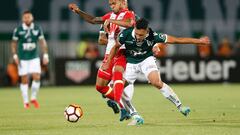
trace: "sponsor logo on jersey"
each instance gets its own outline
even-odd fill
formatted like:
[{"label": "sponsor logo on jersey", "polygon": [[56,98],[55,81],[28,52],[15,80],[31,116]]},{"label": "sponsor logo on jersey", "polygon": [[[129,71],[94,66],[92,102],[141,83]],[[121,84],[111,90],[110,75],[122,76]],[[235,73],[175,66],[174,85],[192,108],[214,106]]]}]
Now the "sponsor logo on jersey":
[{"label": "sponsor logo on jersey", "polygon": [[25,35],[26,33],[26,31],[19,31],[19,35]]},{"label": "sponsor logo on jersey", "polygon": [[159,34],[159,38],[160,38],[165,40],[166,39],[166,35],[164,34]]},{"label": "sponsor logo on jersey", "polygon": [[129,44],[133,44],[133,41],[124,41]]},{"label": "sponsor logo on jersey", "polygon": [[145,55],[147,52],[148,51],[140,52],[142,51],[138,51],[130,50],[129,52],[132,56],[136,57],[137,56]]}]

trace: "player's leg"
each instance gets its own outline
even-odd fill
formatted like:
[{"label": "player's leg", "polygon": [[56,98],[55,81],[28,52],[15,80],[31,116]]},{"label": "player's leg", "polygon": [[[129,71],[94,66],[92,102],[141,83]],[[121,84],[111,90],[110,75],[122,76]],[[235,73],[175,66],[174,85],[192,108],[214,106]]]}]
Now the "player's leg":
[{"label": "player's leg", "polygon": [[[163,82],[162,81],[160,77],[160,73],[157,68],[154,57],[148,57],[144,62],[142,67],[141,67],[143,72],[153,86],[154,86],[158,89],[159,89],[161,93],[162,93],[164,97],[173,103],[179,110],[182,114],[186,116],[188,115],[190,111],[189,107],[182,107],[181,101],[180,100],[176,94],[171,87],[166,84]],[[152,64],[149,64],[150,63]]]},{"label": "player's leg", "polygon": [[38,73],[33,73],[32,76],[33,81],[32,79],[31,90],[31,102],[34,106],[35,108],[39,108],[40,107],[38,101],[37,102],[37,97],[40,87],[40,74]]},{"label": "player's leg", "polygon": [[21,81],[20,88],[22,95],[24,104],[24,108],[28,109],[30,107],[29,103],[28,92],[29,87],[28,89],[28,75],[22,75],[21,77]]},{"label": "player's leg", "polygon": [[[138,114],[136,110],[131,101],[132,99],[133,94],[134,90],[133,84],[131,84],[125,83],[124,91],[122,95],[122,97],[120,101],[123,104],[124,108],[121,108],[120,119],[120,121],[126,120],[130,119],[132,115]],[[112,108],[114,112],[115,113],[119,113],[119,108],[117,104],[114,100],[107,100],[107,102],[108,106]],[[111,81],[109,85],[111,87],[113,86]]]},{"label": "player's leg", "polygon": [[[117,103],[113,100],[106,98],[107,97],[102,94],[103,99],[105,100],[108,106],[109,107],[113,110],[114,114],[120,113],[118,112],[120,111],[119,108],[118,103]],[[111,80],[108,85],[108,86],[112,88],[112,87],[113,83],[112,85],[112,80]]]},{"label": "player's leg", "polygon": [[132,125],[142,125],[144,123],[144,119],[141,117],[133,105],[132,100],[133,95],[134,91],[134,84],[127,84],[129,85],[125,87],[124,92],[122,98],[123,103],[125,108],[126,108],[127,112],[128,110],[132,119],[133,120],[129,123],[127,124],[131,126]]},{"label": "player's leg", "polygon": [[132,102],[131,102],[134,91],[134,83],[137,78],[138,73],[140,72],[139,65],[140,64],[135,64],[127,63],[125,72],[124,74],[124,78],[127,82],[129,84],[124,91],[125,94],[124,94],[126,101],[126,108],[131,108],[130,111],[131,109],[130,114],[131,112],[132,121],[127,125],[140,125],[144,123],[144,122],[143,118],[139,115],[134,107],[133,108]]},{"label": "player's leg", "polygon": [[[117,102],[122,109],[124,107],[120,101],[120,100],[122,93],[124,85],[122,78],[122,75],[124,71],[126,63],[126,59],[125,56],[122,55],[122,57],[115,57],[111,62],[109,68],[105,71],[101,70],[101,66],[98,72],[98,76],[97,80],[96,89],[106,97],[113,100]],[[108,80],[113,80],[113,90],[109,85],[105,84],[103,86],[99,83],[98,82],[99,80],[103,80],[101,79]],[[105,63],[107,59],[108,56],[106,55],[103,61],[103,63]],[[112,77],[112,73],[113,71],[113,75]],[[114,70],[113,68],[114,66]]]},{"label": "player's leg", "polygon": [[[99,68],[97,76],[96,85],[96,90],[100,92],[103,96],[109,98],[107,99],[115,100],[115,97],[113,89],[107,84],[111,81],[112,75],[113,61],[112,63],[111,61],[109,69],[105,71],[102,70],[101,67]],[[104,61],[103,59],[103,63],[106,62],[107,57],[105,55]],[[119,102],[118,103],[120,107],[122,107],[124,106]]]},{"label": "player's leg", "polygon": [[120,102],[120,98],[121,99],[124,88],[123,75],[124,69],[125,68],[120,65],[116,65],[115,67],[114,65],[113,74],[113,87],[115,100],[116,102]]},{"label": "player's leg", "polygon": [[[108,70],[105,71],[101,69],[101,66],[99,69],[97,74],[96,83],[96,90],[102,94],[106,97],[110,99],[114,99],[114,94],[111,87],[108,84],[110,81],[112,77],[112,72],[113,62],[111,61],[110,65]],[[103,61],[104,64],[107,60],[108,56],[106,54],[105,57]]]},{"label": "player's leg", "polygon": [[36,58],[30,61],[30,63],[29,67],[30,67],[29,71],[32,75],[31,93],[31,102],[34,106],[35,108],[39,108],[39,104],[37,100],[37,96],[40,88],[40,82],[41,70],[40,59],[38,58]]},{"label": "player's leg", "polygon": [[125,109],[126,109],[127,113],[123,112],[122,112],[120,117],[120,121],[123,121],[124,119],[127,120],[131,118],[131,116],[133,116],[137,114],[138,114],[137,111],[133,105],[132,100],[133,95],[134,91],[134,85],[132,84],[127,84],[126,86],[125,84],[124,92],[123,92],[121,100],[123,104]]},{"label": "player's leg", "polygon": [[121,53],[124,53],[120,51],[124,51],[123,50],[119,50],[118,54],[120,55],[116,57],[116,60],[114,64],[113,73],[113,78],[112,76],[113,84],[113,88],[115,97],[115,101],[118,102],[120,102],[120,98],[121,99],[124,88],[123,74],[125,70],[126,66],[126,57]]},{"label": "player's leg", "polygon": [[27,71],[28,67],[28,61],[26,61],[20,60],[20,62],[18,66],[18,71],[19,75],[21,78],[20,88],[22,95],[23,98],[24,108],[28,109],[30,107],[29,103],[28,92],[28,69]]},{"label": "player's leg", "polygon": [[[104,97],[109,98],[107,99],[111,99],[107,101],[108,106],[112,108],[114,112],[118,113],[119,112],[118,108],[115,103],[114,100],[115,102],[115,95],[112,87],[109,85],[107,84],[109,83],[111,79],[108,78],[110,77],[106,74],[107,72],[100,69],[99,68],[97,77],[96,82],[96,90],[102,94],[103,96]],[[119,108],[123,108],[123,106],[121,102],[117,102],[117,104],[121,107]]]},{"label": "player's leg", "polygon": [[133,106],[131,101],[133,96],[134,90],[134,85],[132,84],[127,84],[124,89],[124,91],[122,95],[122,98],[121,99],[123,103],[126,110],[131,114],[133,114],[137,112],[135,108]]},{"label": "player's leg", "polygon": [[[119,108],[118,103],[113,100],[106,98],[103,94],[102,97],[106,100],[108,107],[109,107],[113,110],[114,114],[115,114],[119,113],[120,109]],[[111,80],[108,85],[109,86],[112,88],[113,88],[113,81]]]}]

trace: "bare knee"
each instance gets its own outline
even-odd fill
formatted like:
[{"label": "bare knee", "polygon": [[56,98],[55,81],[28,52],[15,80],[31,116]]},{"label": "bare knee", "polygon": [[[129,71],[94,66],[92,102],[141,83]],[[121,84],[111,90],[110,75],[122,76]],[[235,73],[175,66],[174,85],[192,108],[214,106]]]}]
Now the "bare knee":
[{"label": "bare knee", "polygon": [[121,66],[115,66],[114,68],[114,72],[122,72],[123,73],[124,72],[124,68]]},{"label": "bare knee", "polygon": [[28,84],[28,76],[22,76],[21,79],[21,83],[24,84]]},{"label": "bare knee", "polygon": [[34,81],[40,81],[40,77],[41,79],[40,74],[36,73],[35,73],[31,75],[33,76],[32,77]]},{"label": "bare knee", "polygon": [[158,89],[161,89],[163,86],[163,82],[159,80],[154,80],[156,81],[151,82],[152,85]]},{"label": "bare knee", "polygon": [[99,86],[107,86],[110,81],[99,77],[97,77],[96,82],[96,84],[94,85]]}]

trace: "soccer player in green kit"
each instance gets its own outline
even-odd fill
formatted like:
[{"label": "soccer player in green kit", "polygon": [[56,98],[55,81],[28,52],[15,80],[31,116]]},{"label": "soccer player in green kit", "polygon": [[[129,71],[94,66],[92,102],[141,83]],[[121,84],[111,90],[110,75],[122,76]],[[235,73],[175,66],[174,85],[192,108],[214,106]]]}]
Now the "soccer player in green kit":
[{"label": "soccer player in green kit", "polygon": [[37,100],[37,94],[39,90],[40,86],[40,79],[41,69],[40,62],[38,44],[38,40],[42,50],[43,56],[43,65],[47,65],[49,61],[47,44],[42,30],[39,26],[34,24],[33,21],[33,16],[31,12],[29,11],[25,11],[22,16],[22,24],[18,27],[14,29],[11,46],[14,61],[18,66],[18,73],[21,78],[21,81],[20,88],[22,95],[24,104],[24,108],[28,109],[30,107],[28,95],[29,83],[28,75],[30,74],[31,75],[33,80],[31,86],[31,101],[30,101],[34,106],[35,108],[39,108],[39,104]]},{"label": "soccer player in green kit", "polygon": [[[129,28],[122,31],[119,35],[115,45],[112,49],[109,55],[107,62],[103,66],[103,70],[108,69],[109,62],[115,55],[117,51],[120,46],[124,45],[126,49],[125,55],[127,59],[127,63],[124,78],[128,83],[133,84],[137,78],[139,73],[143,73],[150,83],[155,87],[162,93],[165,98],[172,102],[183,115],[186,116],[190,113],[190,107],[183,106],[180,100],[171,87],[162,81],[160,77],[160,72],[155,62],[155,58],[153,56],[152,47],[157,43],[181,44],[202,44],[209,45],[210,41],[208,37],[203,37],[199,39],[193,38],[179,38],[165,34],[159,33],[154,32],[151,28],[148,27],[148,21],[142,18],[136,22],[135,27]],[[132,125],[138,125],[138,116],[133,116],[133,122],[128,124]]]}]

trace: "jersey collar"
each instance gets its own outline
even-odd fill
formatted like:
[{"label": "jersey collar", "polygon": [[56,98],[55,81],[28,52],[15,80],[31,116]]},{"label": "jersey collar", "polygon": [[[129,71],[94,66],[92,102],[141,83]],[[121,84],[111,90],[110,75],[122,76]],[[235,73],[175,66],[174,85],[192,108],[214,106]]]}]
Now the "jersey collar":
[{"label": "jersey collar", "polygon": [[22,26],[24,30],[26,30],[30,28],[31,29],[35,28],[34,27],[34,23],[30,23],[32,24],[28,27],[24,22],[22,25]]},{"label": "jersey collar", "polygon": [[131,34],[134,39],[135,39],[135,28],[133,29]]},{"label": "jersey collar", "polygon": [[128,10],[129,9],[125,8],[123,9],[116,14],[118,15],[123,12],[128,11]]}]

